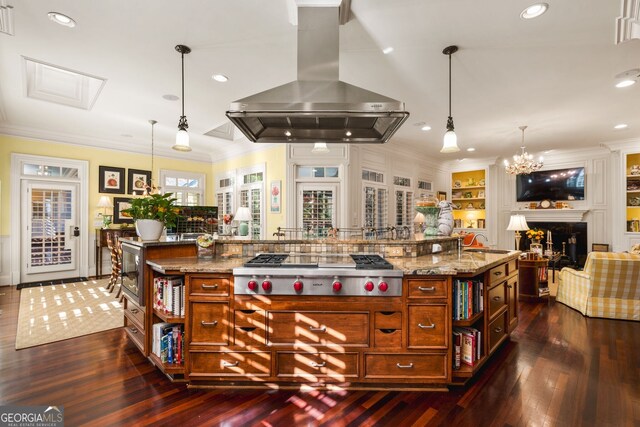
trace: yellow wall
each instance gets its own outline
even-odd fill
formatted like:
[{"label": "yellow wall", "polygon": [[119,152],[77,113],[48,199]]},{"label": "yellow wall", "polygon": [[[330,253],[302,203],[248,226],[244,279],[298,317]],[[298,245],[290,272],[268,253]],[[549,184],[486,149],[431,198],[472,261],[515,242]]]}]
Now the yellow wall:
[{"label": "yellow wall", "polygon": [[[245,168],[264,163],[266,164],[265,190],[265,198],[266,220],[267,228],[265,238],[271,239],[277,227],[285,227],[285,195],[288,190],[286,183],[286,144],[281,144],[274,147],[255,152],[252,152],[242,156],[214,163],[213,168],[213,179],[218,175],[234,169]],[[280,214],[271,213],[270,185],[273,180],[279,180],[282,184],[281,191]]]},{"label": "yellow wall", "polygon": [[[100,165],[147,170],[151,168],[151,160],[149,155],[137,154],[119,151],[86,147],[68,144],[38,141],[16,137],[0,135],[0,181],[1,185],[0,194],[0,235],[9,235],[10,225],[10,175],[11,153],[16,153],[65,158],[77,160],[87,160],[89,164],[89,232],[93,233],[95,216],[103,210],[96,207],[100,196],[98,192],[98,169]],[[210,163],[162,158],[155,156],[154,163],[153,179],[159,179],[159,169],[180,170],[206,174],[206,190],[205,203],[210,206],[215,204],[212,168]],[[113,197],[125,197],[125,194],[107,194],[113,201]]]}]

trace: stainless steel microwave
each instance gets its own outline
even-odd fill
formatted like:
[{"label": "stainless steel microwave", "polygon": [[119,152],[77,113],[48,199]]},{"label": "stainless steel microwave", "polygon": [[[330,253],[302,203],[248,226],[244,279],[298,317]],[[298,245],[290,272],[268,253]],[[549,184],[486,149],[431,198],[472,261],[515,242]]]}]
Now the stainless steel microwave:
[{"label": "stainless steel microwave", "polygon": [[144,297],[144,267],[145,263],[144,256],[144,252],[141,247],[122,242],[122,257],[121,282],[123,291],[140,306],[145,306]]}]

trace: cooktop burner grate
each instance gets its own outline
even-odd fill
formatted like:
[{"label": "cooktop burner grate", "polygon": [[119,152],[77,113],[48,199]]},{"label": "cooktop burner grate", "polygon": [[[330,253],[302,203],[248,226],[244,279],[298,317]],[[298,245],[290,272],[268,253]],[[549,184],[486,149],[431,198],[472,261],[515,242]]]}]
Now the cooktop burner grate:
[{"label": "cooktop burner grate", "polygon": [[351,256],[356,264],[356,270],[379,270],[392,269],[395,267],[379,255],[358,255],[352,254]]},{"label": "cooktop burner grate", "polygon": [[288,256],[288,254],[261,254],[244,263],[244,267],[279,267],[282,263]]}]

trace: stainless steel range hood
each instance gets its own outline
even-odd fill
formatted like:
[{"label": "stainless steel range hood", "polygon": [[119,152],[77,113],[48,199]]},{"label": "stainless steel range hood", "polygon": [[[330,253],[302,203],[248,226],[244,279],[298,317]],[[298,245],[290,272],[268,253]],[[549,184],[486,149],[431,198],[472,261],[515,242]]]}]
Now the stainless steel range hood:
[{"label": "stainless steel range hood", "polygon": [[225,115],[253,142],[279,142],[302,143],[318,142],[337,143],[386,143],[410,114],[404,110],[404,103],[344,82],[339,80],[339,7],[298,7],[298,80],[259,93],[233,102]]}]

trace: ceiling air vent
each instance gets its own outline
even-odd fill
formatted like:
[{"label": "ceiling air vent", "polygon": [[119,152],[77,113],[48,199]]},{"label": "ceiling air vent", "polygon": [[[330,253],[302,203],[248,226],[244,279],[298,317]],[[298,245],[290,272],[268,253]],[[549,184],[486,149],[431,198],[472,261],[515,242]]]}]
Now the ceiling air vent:
[{"label": "ceiling air vent", "polygon": [[27,97],[87,110],[91,110],[99,94],[106,83],[106,79],[45,63],[31,58],[23,57],[25,65],[25,77]]},{"label": "ceiling air vent", "polygon": [[226,122],[226,123],[215,128],[205,133],[204,135],[207,136],[224,139],[231,141],[235,140],[234,139],[234,134],[235,126],[230,122]]}]

